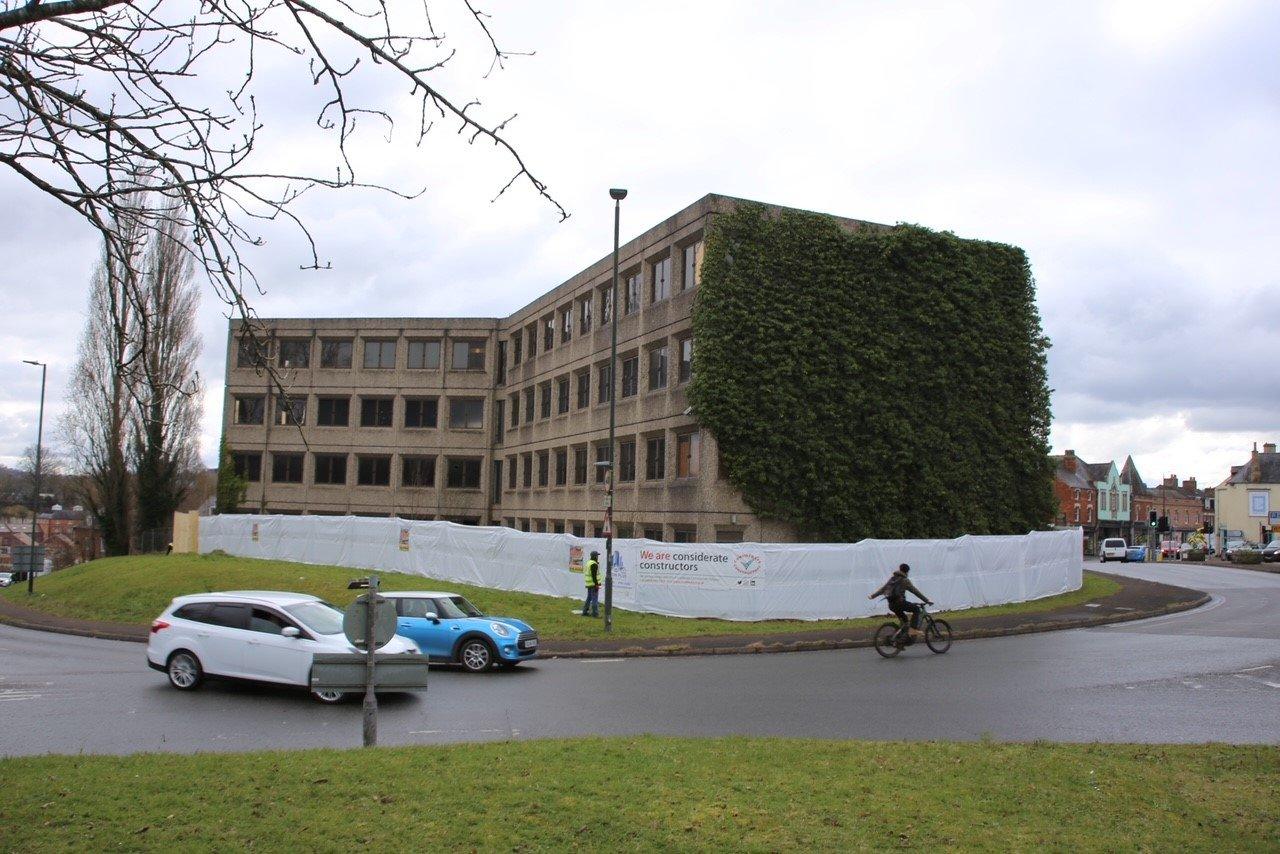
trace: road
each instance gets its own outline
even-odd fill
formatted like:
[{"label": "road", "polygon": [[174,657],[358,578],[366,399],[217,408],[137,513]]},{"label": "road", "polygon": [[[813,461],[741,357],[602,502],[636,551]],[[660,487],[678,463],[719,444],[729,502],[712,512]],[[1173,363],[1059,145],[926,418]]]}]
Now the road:
[{"label": "road", "polygon": [[[754,735],[873,739],[970,739],[1096,741],[1280,743],[1280,574],[1159,563],[1106,569],[1212,592],[1213,602],[1192,612],[1108,627],[960,642],[942,657],[913,646],[894,660],[882,660],[870,649],[763,655],[646,659],[550,660],[479,676],[438,668],[430,692],[381,698],[380,743],[387,745],[596,734]],[[0,754],[237,750],[359,745],[361,706],[324,707],[299,692],[213,683],[194,693],[179,693],[145,665],[142,645],[0,628]]]}]

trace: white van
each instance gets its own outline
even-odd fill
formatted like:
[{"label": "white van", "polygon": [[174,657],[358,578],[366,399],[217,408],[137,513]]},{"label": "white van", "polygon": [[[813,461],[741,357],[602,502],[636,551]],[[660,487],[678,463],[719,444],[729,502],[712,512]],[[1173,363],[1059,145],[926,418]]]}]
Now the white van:
[{"label": "white van", "polygon": [[1108,538],[1103,541],[1100,553],[1101,562],[1104,563],[1110,560],[1114,560],[1125,561],[1127,550],[1127,545],[1125,540],[1121,538]]}]

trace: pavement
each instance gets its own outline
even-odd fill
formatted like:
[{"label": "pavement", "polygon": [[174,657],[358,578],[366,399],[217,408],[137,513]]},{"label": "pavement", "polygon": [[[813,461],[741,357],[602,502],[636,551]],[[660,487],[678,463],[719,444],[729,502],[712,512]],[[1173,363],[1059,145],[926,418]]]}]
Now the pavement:
[{"label": "pavement", "polygon": [[[965,617],[962,612],[943,615],[952,626],[956,640],[1051,631],[1128,621],[1190,609],[1209,602],[1208,594],[1149,580],[1104,573],[1122,586],[1117,593],[1091,602],[1032,613]],[[801,621],[793,632],[679,637],[608,639],[603,637],[585,641],[544,639],[539,653],[544,657],[575,657],[579,658],[763,653],[870,647],[870,634],[865,628],[805,630]],[[48,614],[0,599],[0,623],[56,633],[146,643],[148,626],[84,620]]]},{"label": "pavement", "polygon": [[[1126,577],[1205,591],[1210,603],[1194,610],[1112,625],[956,642],[946,655],[933,655],[917,644],[893,659],[882,659],[870,649],[817,651],[804,654],[535,660],[513,670],[474,675],[455,668],[433,668],[430,691],[379,697],[379,743],[389,745],[629,734],[782,736],[885,740],[956,740],[1280,743],[1280,576],[1228,568],[1158,564],[1116,566]],[[79,752],[125,754],[143,751],[224,751],[359,746],[362,714],[359,702],[322,707],[300,691],[214,682],[190,694],[170,689],[163,675],[147,669],[138,644],[0,627],[0,711],[8,722],[0,730],[0,755]]]}]

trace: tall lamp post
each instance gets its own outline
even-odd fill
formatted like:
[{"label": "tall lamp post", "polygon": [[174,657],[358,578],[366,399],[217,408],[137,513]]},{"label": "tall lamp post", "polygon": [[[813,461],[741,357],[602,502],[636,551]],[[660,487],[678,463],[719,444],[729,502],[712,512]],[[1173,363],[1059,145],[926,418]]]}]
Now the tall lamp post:
[{"label": "tall lamp post", "polygon": [[40,493],[42,466],[42,430],[47,364],[32,360],[22,360],[26,364],[41,367],[42,373],[40,406],[39,411],[34,480],[33,510],[31,534],[30,561],[27,579],[28,583],[28,595],[33,595],[36,557],[37,524],[40,504]]},{"label": "tall lamp post", "polygon": [[620,202],[627,197],[627,189],[612,188],[609,193],[615,204],[612,283],[610,313],[611,317],[611,340],[609,378],[609,473],[606,514],[606,550],[604,627],[606,634],[612,631],[613,537],[614,528],[613,517],[616,468],[616,384],[617,334],[619,307],[618,299]]}]

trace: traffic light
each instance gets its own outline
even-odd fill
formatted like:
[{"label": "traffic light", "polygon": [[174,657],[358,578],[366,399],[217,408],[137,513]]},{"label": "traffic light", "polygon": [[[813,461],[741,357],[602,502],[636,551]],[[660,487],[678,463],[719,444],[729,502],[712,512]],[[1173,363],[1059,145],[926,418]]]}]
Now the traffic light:
[{"label": "traffic light", "polygon": [[1158,522],[1157,513],[1155,510],[1149,510],[1149,523],[1152,528],[1157,527]]},{"label": "traffic light", "polygon": [[1168,517],[1165,515],[1161,515],[1158,520],[1158,532],[1166,532],[1170,531],[1170,526]]}]

